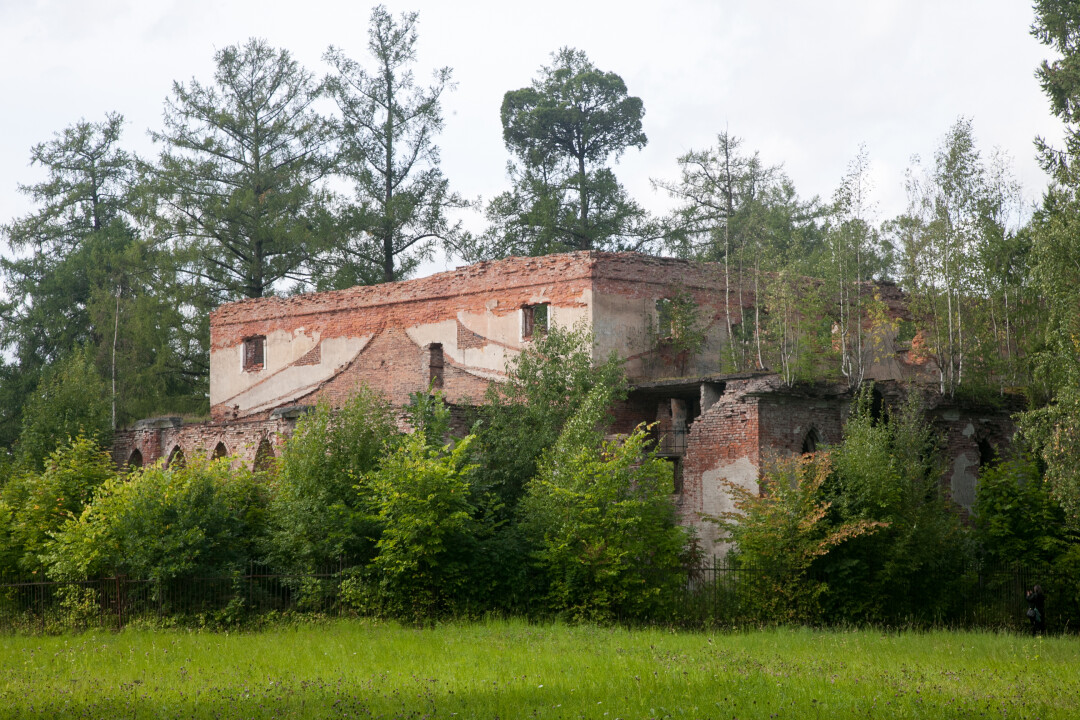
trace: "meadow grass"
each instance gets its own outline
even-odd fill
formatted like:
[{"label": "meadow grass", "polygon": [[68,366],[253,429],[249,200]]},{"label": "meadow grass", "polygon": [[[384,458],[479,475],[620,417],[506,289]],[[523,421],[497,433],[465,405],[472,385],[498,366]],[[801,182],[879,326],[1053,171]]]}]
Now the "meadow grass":
[{"label": "meadow grass", "polygon": [[454,718],[776,718],[923,717],[1080,718],[1080,640],[969,632],[890,633],[870,630],[826,631],[784,628],[722,633],[694,633],[496,621],[419,629],[372,621],[342,621],[323,624],[238,633],[143,630],[50,637],[0,637],[0,717],[189,718]]}]

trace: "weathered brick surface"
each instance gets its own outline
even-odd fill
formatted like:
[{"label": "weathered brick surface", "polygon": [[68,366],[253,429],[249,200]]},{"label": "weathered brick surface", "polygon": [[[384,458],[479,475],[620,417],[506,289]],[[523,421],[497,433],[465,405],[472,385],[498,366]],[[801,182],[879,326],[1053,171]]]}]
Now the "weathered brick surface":
[{"label": "weathered brick surface", "polygon": [[265,298],[246,300],[221,306],[211,314],[212,335],[210,348],[215,349],[237,344],[245,338],[283,328],[305,327],[318,330],[323,338],[376,334],[388,328],[403,328],[419,324],[454,319],[458,312],[514,313],[533,300],[540,289],[551,302],[563,305],[580,304],[581,291],[587,287],[597,253],[581,252],[535,258],[513,258],[482,263],[414,280],[283,298]]},{"label": "weathered brick surface", "polygon": [[280,419],[218,423],[214,422],[184,425],[176,427],[118,431],[114,436],[112,456],[118,466],[126,466],[136,449],[140,452],[144,467],[160,460],[169,460],[178,449],[186,460],[196,457],[211,458],[219,443],[224,445],[227,455],[238,455],[238,461],[249,468],[254,466],[256,455],[261,443],[267,442],[274,457],[279,456],[282,445],[295,427],[295,421]]},{"label": "weathered brick surface", "polygon": [[[433,347],[443,345],[458,352],[443,354],[442,389],[454,407],[455,432],[464,432],[469,424],[468,403],[481,400],[489,383],[502,377],[491,358],[512,357],[523,345],[513,318],[524,306],[543,302],[571,317],[587,317],[605,347],[620,348],[628,374],[640,387],[615,408],[610,433],[626,434],[641,422],[654,423],[655,437],[686,439],[664,449],[681,468],[682,491],[675,499],[682,520],[697,527],[707,552],[722,550],[722,539],[707,518],[732,510],[725,483],[732,482],[755,491],[762,467],[772,455],[799,453],[811,432],[819,448],[839,441],[851,395],[828,383],[785,389],[776,375],[717,376],[729,313],[736,326],[755,300],[749,286],[733,275],[728,294],[722,266],[626,253],[579,252],[535,258],[512,258],[475,265],[417,280],[316,294],[242,301],[222,306],[211,315],[211,352],[234,349],[251,336],[305,338],[288,366],[298,390],[283,395],[279,405],[311,405],[321,398],[339,407],[363,382],[379,391],[398,409],[408,403],[410,394],[426,389],[433,374]],[[274,402],[250,402],[245,410],[222,401],[212,407],[213,423],[118,432],[113,457],[123,465],[137,449],[148,464],[179,449],[187,457],[212,454],[219,443],[250,467],[264,441],[277,454],[296,421],[271,417]],[[1001,452],[1013,432],[1007,411],[969,410],[943,405],[930,394],[929,413],[945,436],[950,462],[947,489],[960,504],[969,505],[979,465],[991,448]],[[656,301],[678,291],[691,294],[709,331],[705,349],[688,368],[645,339]],[[908,379],[934,370],[925,357],[909,358],[910,352],[882,369]],[[316,375],[325,357],[341,358],[327,342],[341,338],[357,347],[328,374]],[[901,293],[893,286],[877,287],[893,318],[907,317]],[[904,388],[894,382],[880,385],[886,402],[898,402]],[[481,358],[488,366],[468,366],[461,358]],[[671,376],[694,378],[668,386]]]}]

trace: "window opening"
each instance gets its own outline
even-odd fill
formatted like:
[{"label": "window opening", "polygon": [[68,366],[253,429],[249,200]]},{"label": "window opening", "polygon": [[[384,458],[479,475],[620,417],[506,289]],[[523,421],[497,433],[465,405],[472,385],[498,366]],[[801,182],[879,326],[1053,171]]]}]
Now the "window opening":
[{"label": "window opening", "polygon": [[871,403],[870,408],[871,422],[874,426],[882,421],[884,416],[884,407],[885,409],[884,399],[880,391],[875,386],[871,392]]},{"label": "window opening", "polygon": [[443,347],[442,343],[432,343],[429,347],[429,384],[432,389],[442,389],[444,381],[444,369],[445,365]]},{"label": "window opening", "polygon": [[141,468],[143,465],[143,458],[141,452],[136,448],[131,454],[126,465],[130,468]]},{"label": "window opening", "polygon": [[244,339],[243,344],[243,370],[261,370],[264,364],[265,348],[265,336],[255,336]]},{"label": "window opening", "polygon": [[549,324],[549,305],[545,303],[543,304],[529,305],[522,307],[522,335],[523,339],[529,339],[535,336],[545,335],[547,333]]},{"label": "window opening", "polygon": [[221,458],[227,457],[229,453],[224,443],[222,442],[218,442],[211,456],[211,459],[214,460]]},{"label": "window opening", "polygon": [[820,437],[816,428],[811,428],[804,438],[801,449],[801,454],[813,453],[817,451],[817,447],[820,442]]},{"label": "window opening", "polygon": [[657,324],[657,331],[659,339],[667,339],[672,338],[674,334],[673,321],[673,301],[669,298],[661,298],[656,300]]},{"label": "window opening", "polygon": [[256,472],[268,471],[272,468],[274,459],[274,453],[268,438],[263,438],[259,445],[254,459],[253,470]]},{"label": "window opening", "polygon": [[166,467],[170,469],[177,469],[185,467],[185,458],[184,453],[181,447],[178,445],[173,448],[166,463]]},{"label": "window opening", "polygon": [[679,495],[683,494],[684,490],[682,466],[682,459],[678,457],[667,458],[672,465],[673,489],[674,494]]},{"label": "window opening", "polygon": [[997,452],[991,443],[985,439],[980,439],[977,443],[979,454],[979,466],[982,467],[992,464],[997,458]]}]

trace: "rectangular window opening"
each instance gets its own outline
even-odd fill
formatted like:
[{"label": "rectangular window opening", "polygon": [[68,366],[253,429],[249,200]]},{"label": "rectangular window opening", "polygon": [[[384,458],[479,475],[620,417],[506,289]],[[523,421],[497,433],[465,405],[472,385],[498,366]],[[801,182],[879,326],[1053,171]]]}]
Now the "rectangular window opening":
[{"label": "rectangular window opening", "polygon": [[681,458],[676,457],[668,459],[672,463],[673,477],[673,490],[675,495],[682,495],[684,491],[682,465]]},{"label": "rectangular window opening", "polygon": [[673,317],[673,301],[669,298],[661,298],[656,301],[657,325],[657,334],[660,339],[669,339],[674,336]]},{"label": "rectangular window opening", "polygon": [[444,381],[444,370],[445,366],[444,359],[443,347],[441,343],[432,343],[429,347],[429,383],[432,389],[442,389]]},{"label": "rectangular window opening", "polygon": [[245,371],[250,370],[260,370],[264,367],[265,353],[265,336],[253,336],[243,340],[243,368]]},{"label": "rectangular window opening", "polygon": [[530,339],[536,336],[541,336],[547,333],[549,325],[549,304],[545,304],[527,305],[522,307],[522,335],[523,339]]}]

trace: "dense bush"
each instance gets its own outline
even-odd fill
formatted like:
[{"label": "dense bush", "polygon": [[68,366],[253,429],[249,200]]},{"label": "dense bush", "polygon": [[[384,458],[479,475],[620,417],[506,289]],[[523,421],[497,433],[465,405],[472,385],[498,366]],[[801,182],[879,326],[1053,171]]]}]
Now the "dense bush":
[{"label": "dense bush", "polygon": [[872,388],[866,386],[856,398],[841,443],[815,455],[776,462],[763,479],[761,496],[733,487],[738,511],[725,519],[737,548],[732,560],[738,565],[758,568],[761,591],[746,597],[751,613],[767,619],[807,621],[862,622],[932,621],[946,616],[960,597],[964,572],[973,557],[973,546],[956,510],[948,505],[942,494],[943,464],[937,437],[914,398],[881,419],[872,412]]},{"label": "dense bush", "polygon": [[1067,548],[1064,512],[1033,459],[1028,456],[1020,456],[983,469],[976,488],[976,500],[974,508],[976,534],[981,548],[988,559],[998,562],[1018,562],[1034,565],[1043,565],[1053,561]]},{"label": "dense bush", "polygon": [[49,575],[58,579],[73,579],[120,574],[133,578],[160,580],[196,576],[226,575],[246,567],[256,556],[256,548],[265,530],[265,484],[242,466],[232,467],[230,458],[214,460],[191,459],[185,465],[166,468],[161,464],[138,469],[124,476],[111,477],[100,486],[79,516],[65,521],[43,553]]},{"label": "dense bush", "polygon": [[0,492],[0,573],[35,573],[43,569],[42,554],[52,534],[60,529],[64,522],[79,515],[97,488],[116,474],[112,459],[90,439],[80,436],[57,449],[49,457],[42,472],[26,470],[15,474]]},{"label": "dense bush", "polygon": [[822,597],[829,587],[813,570],[818,562],[847,541],[883,530],[885,523],[864,519],[838,523],[830,515],[830,502],[824,498],[823,488],[833,470],[828,452],[800,457],[774,458],[761,481],[762,492],[758,493],[734,483],[727,483],[726,489],[733,495],[735,510],[719,519],[735,546],[728,557],[731,565],[742,572],[745,582],[738,594],[741,605],[739,612],[763,622],[818,622],[824,620]]},{"label": "dense bush", "polygon": [[392,451],[399,435],[389,403],[376,392],[362,385],[341,408],[334,410],[324,401],[298,423],[296,430],[283,449],[271,484],[272,494],[269,510],[269,528],[268,559],[275,568],[291,572],[312,572],[341,561],[362,564],[373,559],[380,526],[371,511],[372,495],[369,487],[358,493],[357,486],[363,476],[377,470],[385,454]]},{"label": "dense bush", "polygon": [[480,407],[475,450],[482,458],[479,474],[479,484],[495,491],[505,504],[508,513],[512,513],[528,480],[536,474],[538,461],[544,451],[554,445],[569,418],[581,407],[589,393],[596,387],[610,388],[609,398],[620,399],[626,394],[626,382],[619,359],[613,354],[601,365],[593,365],[593,336],[580,326],[570,329],[555,326],[536,338],[508,364],[506,383],[490,385],[484,404]]},{"label": "dense bush", "polygon": [[451,446],[438,447],[428,443],[424,433],[416,432],[405,439],[385,458],[379,470],[364,479],[365,494],[369,492],[382,530],[371,569],[376,586],[375,605],[379,611],[393,616],[419,618],[434,616],[452,610],[459,601],[468,578],[471,554],[475,551],[475,509],[470,479],[476,467],[468,464],[470,436]]},{"label": "dense bush", "polygon": [[673,489],[671,464],[648,452],[647,428],[639,427],[625,440],[605,441],[601,429],[616,389],[606,385],[596,385],[566,425],[554,446],[547,450],[541,460],[538,473],[529,483],[519,514],[534,547],[533,554],[546,586],[548,609],[573,618],[604,619],[641,619],[655,616],[680,578],[680,557],[686,543],[686,533],[675,524],[674,508],[670,500]]},{"label": "dense bush", "polygon": [[878,419],[872,411],[872,388],[866,385],[856,398],[840,444],[830,451],[835,469],[823,487],[824,497],[832,503],[833,522],[872,521],[887,524],[882,530],[837,548],[819,562],[820,573],[830,588],[825,605],[830,618],[888,622],[900,618],[931,620],[946,613],[959,594],[958,581],[973,557],[973,548],[956,507],[949,506],[943,495],[944,460],[938,435],[928,423],[916,395],[910,394],[904,404]]},{"label": "dense bush", "polygon": [[46,460],[58,446],[81,434],[105,447],[111,440],[110,412],[108,403],[109,391],[85,352],[77,350],[45,373],[23,409],[22,428],[15,449],[15,462],[21,468],[38,471],[43,468]]}]

